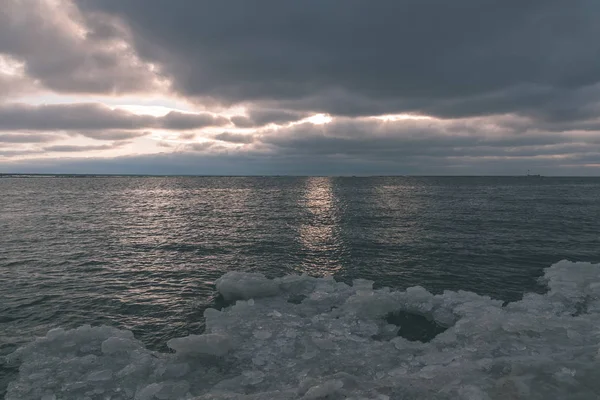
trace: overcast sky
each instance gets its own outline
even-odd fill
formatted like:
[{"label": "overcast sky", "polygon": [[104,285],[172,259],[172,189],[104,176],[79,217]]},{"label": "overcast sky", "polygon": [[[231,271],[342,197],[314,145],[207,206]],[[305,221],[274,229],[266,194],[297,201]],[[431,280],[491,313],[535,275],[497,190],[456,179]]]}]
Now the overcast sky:
[{"label": "overcast sky", "polygon": [[330,175],[386,174],[493,174],[600,175],[600,0],[311,0],[293,1],[271,0],[0,0],[0,172],[30,172],[171,174],[307,174]]}]

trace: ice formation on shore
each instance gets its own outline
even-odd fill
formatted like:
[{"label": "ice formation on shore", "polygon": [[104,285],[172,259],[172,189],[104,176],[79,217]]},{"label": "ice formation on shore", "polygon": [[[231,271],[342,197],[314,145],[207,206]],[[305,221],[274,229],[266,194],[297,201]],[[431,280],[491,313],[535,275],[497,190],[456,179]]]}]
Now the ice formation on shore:
[{"label": "ice formation on shore", "polygon": [[[502,301],[468,292],[448,292],[435,296],[419,286],[396,292],[386,288],[373,290],[371,281],[358,280],[351,286],[326,278],[291,276],[270,280],[259,274],[229,272],[217,281],[218,292],[235,304],[220,311],[207,309],[205,334],[172,339],[167,344],[175,353],[161,353],[148,350],[130,332],[108,327],[84,326],[74,330],[56,329],[10,355],[11,362],[20,365],[19,377],[8,386],[7,399],[208,399],[213,400],[254,399],[458,399],[481,400],[520,399],[600,399],[600,265],[562,261],[544,271],[549,290],[545,295],[528,294],[520,301],[503,305]],[[411,341],[397,334],[399,327],[389,323],[388,315],[401,314],[421,316],[446,329],[427,342]]]}]

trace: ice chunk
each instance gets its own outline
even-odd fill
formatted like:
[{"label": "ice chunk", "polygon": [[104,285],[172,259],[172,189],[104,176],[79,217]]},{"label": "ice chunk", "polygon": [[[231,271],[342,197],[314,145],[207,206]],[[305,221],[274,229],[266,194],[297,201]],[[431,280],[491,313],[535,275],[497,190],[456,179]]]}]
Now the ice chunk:
[{"label": "ice chunk", "polygon": [[272,335],[272,333],[270,331],[262,329],[258,329],[253,332],[253,336],[257,339],[261,340],[265,340],[271,337]]},{"label": "ice chunk", "polygon": [[491,400],[489,396],[480,389],[474,386],[470,385],[466,385],[466,386],[459,388],[458,392],[461,399],[468,400]]},{"label": "ice chunk", "polygon": [[124,352],[126,353],[139,347],[138,346],[137,343],[132,340],[119,337],[111,337],[101,343],[101,349],[104,354],[111,354],[119,352]]},{"label": "ice chunk", "polygon": [[192,335],[185,337],[172,339],[167,342],[168,347],[176,351],[179,355],[190,354],[206,354],[218,356],[224,356],[231,348],[231,342],[229,337],[219,334],[205,334],[201,335]]},{"label": "ice chunk", "polygon": [[95,371],[90,374],[87,379],[91,381],[106,381],[111,379],[113,374],[111,370],[101,370],[99,371]]},{"label": "ice chunk", "polygon": [[267,279],[263,274],[257,273],[229,272],[216,281],[216,288],[227,301],[242,299],[244,300],[256,298],[278,295],[279,289],[276,281]]},{"label": "ice chunk", "polygon": [[158,383],[152,383],[139,390],[135,395],[135,400],[150,400],[154,398],[156,394],[160,392],[163,387],[163,385]]},{"label": "ice chunk", "polygon": [[246,379],[247,384],[254,385],[259,383],[262,382],[266,374],[260,371],[246,371],[242,373],[244,374],[243,375]]},{"label": "ice chunk", "polygon": [[339,392],[339,391],[343,386],[343,382],[340,380],[329,380],[322,384],[311,387],[306,393],[302,399],[305,400],[311,400],[322,399],[327,398],[327,396],[333,395]]},{"label": "ice chunk", "polygon": [[49,340],[53,340],[57,339],[61,337],[65,334],[65,330],[62,328],[54,328],[47,332],[46,337]]},{"label": "ice chunk", "polygon": [[160,400],[179,399],[186,398],[186,394],[188,393],[190,386],[189,382],[185,381],[174,382],[164,383],[161,388],[158,392],[153,395]]},{"label": "ice chunk", "polygon": [[[401,291],[374,289],[371,282],[358,280],[351,286],[326,278],[290,276],[270,280],[259,274],[228,273],[216,282],[224,298],[240,301],[220,311],[205,311],[206,334],[171,339],[166,344],[177,353],[161,353],[148,350],[130,332],[109,327],[84,326],[73,330],[54,329],[45,336],[22,347],[7,358],[10,363],[19,366],[19,376],[8,387],[6,399],[160,399],[260,400],[323,399],[467,399],[471,400],[524,399],[600,399],[600,265],[562,261],[545,270],[544,280],[550,289],[547,294],[526,294],[521,301],[503,305],[502,301],[464,291],[449,291],[435,295],[419,287]],[[391,324],[385,319],[391,314],[396,317]]]}]

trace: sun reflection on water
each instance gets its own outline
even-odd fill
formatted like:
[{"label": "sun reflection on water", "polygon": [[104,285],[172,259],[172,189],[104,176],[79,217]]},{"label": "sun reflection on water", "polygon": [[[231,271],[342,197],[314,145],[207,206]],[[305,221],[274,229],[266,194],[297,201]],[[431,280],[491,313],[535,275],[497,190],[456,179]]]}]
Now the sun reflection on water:
[{"label": "sun reflection on water", "polygon": [[333,178],[323,177],[311,177],[306,180],[304,195],[300,199],[301,205],[306,211],[307,217],[305,223],[299,226],[299,239],[306,253],[306,257],[302,267],[302,271],[312,275],[331,275],[343,269],[343,256],[346,250],[341,233],[340,223],[342,211],[339,198],[337,198],[334,189]]}]

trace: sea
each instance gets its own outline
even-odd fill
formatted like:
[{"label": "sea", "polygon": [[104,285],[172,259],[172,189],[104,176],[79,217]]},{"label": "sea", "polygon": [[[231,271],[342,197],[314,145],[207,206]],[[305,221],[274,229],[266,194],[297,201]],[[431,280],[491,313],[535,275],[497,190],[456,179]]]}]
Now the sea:
[{"label": "sea", "polygon": [[539,279],[547,268],[562,260],[600,263],[600,178],[527,176],[509,177],[266,177],[13,176],[0,178],[0,357],[0,397],[6,394],[7,383],[18,378],[19,365],[4,357],[55,328],[74,329],[85,325],[106,326],[129,331],[150,351],[169,353],[168,340],[205,332],[205,309],[222,307],[224,301],[215,288],[216,280],[230,271],[260,273],[270,279],[292,274],[325,277],[350,284],[356,279],[373,280],[373,287],[401,291],[417,285],[436,295],[448,291],[467,291],[507,303],[520,301],[526,293],[544,294],[549,288]]}]

